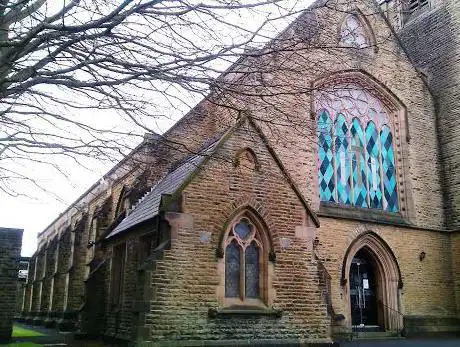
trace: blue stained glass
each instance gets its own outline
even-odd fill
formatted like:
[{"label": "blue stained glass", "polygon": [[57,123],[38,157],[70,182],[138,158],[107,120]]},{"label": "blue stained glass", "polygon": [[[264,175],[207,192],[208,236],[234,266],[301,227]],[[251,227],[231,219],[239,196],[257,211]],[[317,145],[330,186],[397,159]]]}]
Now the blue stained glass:
[{"label": "blue stained glass", "polygon": [[366,166],[364,152],[364,135],[360,124],[357,118],[353,118],[351,129],[351,140],[352,162],[352,170],[353,192],[353,204],[358,207],[367,207],[367,199],[366,176]]},{"label": "blue stained glass", "polygon": [[319,165],[318,176],[319,182],[320,200],[323,201],[335,202],[335,192],[334,171],[333,164],[332,141],[332,122],[327,112],[323,111],[320,115],[318,122],[318,127],[317,131],[319,150]]},{"label": "blue stained glass", "polygon": [[237,235],[240,239],[245,240],[248,236],[250,234],[251,228],[247,220],[244,219],[239,222],[239,223],[235,225],[234,230]]},{"label": "blue stained glass", "polygon": [[384,125],[380,133],[380,137],[382,152],[382,161],[384,193],[384,210],[391,212],[397,212],[399,209],[398,205],[397,188],[395,162],[393,146],[392,139],[392,135],[390,129],[387,125]]},{"label": "blue stained glass", "polygon": [[241,251],[240,247],[234,239],[226,248],[225,257],[225,297],[240,297],[240,261],[241,257],[240,255]]},{"label": "blue stained glass", "polygon": [[259,249],[255,242],[252,242],[251,245],[246,248],[245,253],[245,296],[249,298],[255,298],[259,297]]},{"label": "blue stained glass", "polygon": [[345,118],[342,114],[339,114],[335,122],[335,157],[336,167],[337,187],[336,185],[338,202],[345,204],[351,204],[350,166],[349,155],[349,138],[348,129]]},{"label": "blue stained glass", "polygon": [[374,208],[382,208],[382,199],[381,178],[379,156],[379,139],[378,132],[374,123],[375,122],[370,121],[367,125],[366,130],[366,152],[367,168],[367,172],[369,195],[369,207]]}]

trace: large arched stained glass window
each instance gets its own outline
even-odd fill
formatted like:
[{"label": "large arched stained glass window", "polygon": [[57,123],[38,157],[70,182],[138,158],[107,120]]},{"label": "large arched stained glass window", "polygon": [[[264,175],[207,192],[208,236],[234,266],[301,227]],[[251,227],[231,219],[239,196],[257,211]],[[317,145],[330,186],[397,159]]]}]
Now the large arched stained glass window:
[{"label": "large arched stained glass window", "polygon": [[329,203],[347,205],[364,208],[382,209],[389,212],[398,212],[399,208],[396,176],[395,157],[393,145],[392,126],[386,109],[379,100],[367,91],[355,85],[343,85],[332,89],[319,91],[315,101],[318,112],[317,134],[318,138],[318,172],[320,201]]},{"label": "large arched stained glass window", "polygon": [[260,236],[254,225],[247,218],[243,217],[233,224],[225,243],[225,298],[238,298],[242,300],[249,299],[259,298],[261,293],[260,286],[260,281],[262,261],[261,257],[262,247]]}]

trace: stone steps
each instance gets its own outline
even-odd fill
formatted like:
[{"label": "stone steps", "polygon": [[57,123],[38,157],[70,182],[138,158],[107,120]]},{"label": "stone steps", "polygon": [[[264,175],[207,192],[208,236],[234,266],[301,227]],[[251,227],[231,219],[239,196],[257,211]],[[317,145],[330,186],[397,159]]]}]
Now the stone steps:
[{"label": "stone steps", "polygon": [[403,339],[397,331],[357,331],[352,333],[352,340],[378,340],[399,339]]}]

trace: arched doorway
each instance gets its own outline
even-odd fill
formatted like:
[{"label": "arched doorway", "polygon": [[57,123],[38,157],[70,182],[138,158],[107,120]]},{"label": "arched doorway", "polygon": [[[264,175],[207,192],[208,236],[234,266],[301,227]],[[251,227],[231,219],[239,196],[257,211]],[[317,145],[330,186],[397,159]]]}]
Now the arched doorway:
[{"label": "arched doorway", "polygon": [[342,269],[342,284],[345,290],[348,313],[347,320],[350,327],[356,330],[379,330],[394,331],[402,329],[402,318],[399,293],[402,285],[400,270],[393,252],[383,239],[373,232],[367,232],[356,239],[349,247],[344,258]]},{"label": "arched doorway", "polygon": [[352,327],[381,330],[384,325],[381,312],[379,312],[379,303],[381,299],[379,296],[378,270],[372,255],[366,248],[361,248],[354,256],[351,263],[349,277],[350,285],[350,304]]}]

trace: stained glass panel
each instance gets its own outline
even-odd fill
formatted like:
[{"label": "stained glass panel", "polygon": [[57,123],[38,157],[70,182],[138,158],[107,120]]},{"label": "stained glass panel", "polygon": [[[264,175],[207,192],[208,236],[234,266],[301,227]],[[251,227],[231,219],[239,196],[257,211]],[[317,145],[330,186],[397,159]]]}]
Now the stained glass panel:
[{"label": "stained glass panel", "polygon": [[391,212],[397,212],[399,209],[398,205],[397,188],[396,175],[395,164],[395,160],[392,139],[392,135],[389,127],[385,125],[382,129],[380,133],[380,137],[382,154],[382,161],[384,193],[384,210]]},{"label": "stained glass panel", "polygon": [[321,112],[318,122],[318,128],[317,132],[319,151],[318,149],[319,159],[319,168],[318,173],[320,196],[321,201],[335,202],[335,192],[334,171],[333,164],[332,141],[332,122],[327,112]]},{"label": "stained glass panel", "polygon": [[369,207],[374,208],[382,208],[382,195],[380,171],[379,152],[379,137],[377,129],[374,122],[370,121],[367,125],[366,130],[366,151],[367,169],[367,173],[369,196]]},{"label": "stained glass panel", "polygon": [[259,249],[255,242],[252,242],[251,245],[246,248],[245,253],[245,296],[249,298],[255,298],[259,297]]},{"label": "stained glass panel", "polygon": [[345,118],[341,113],[335,121],[335,159],[336,165],[337,187],[336,186],[337,191],[338,203],[351,204],[351,196],[350,173],[349,148],[349,133]]},{"label": "stained glass panel", "polygon": [[225,297],[240,297],[240,270],[241,248],[234,239],[226,248],[225,257]]},{"label": "stained glass panel", "polygon": [[364,152],[364,134],[358,119],[354,117],[350,132],[351,132],[352,170],[353,192],[353,204],[358,207],[367,207],[367,199],[366,176],[366,168]]}]

